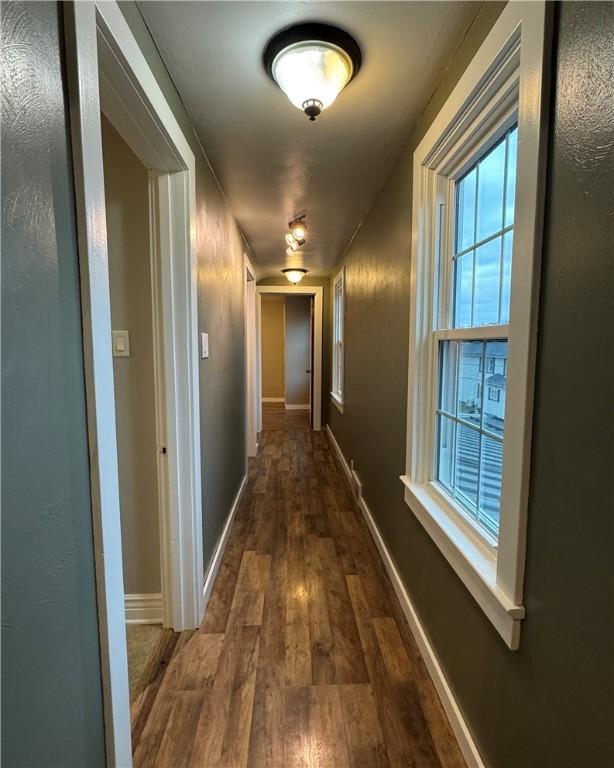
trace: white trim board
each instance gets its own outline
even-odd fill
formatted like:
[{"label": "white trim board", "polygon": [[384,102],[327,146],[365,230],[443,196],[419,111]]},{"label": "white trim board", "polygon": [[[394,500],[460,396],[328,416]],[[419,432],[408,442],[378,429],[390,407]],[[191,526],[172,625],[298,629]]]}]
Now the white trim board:
[{"label": "white trim board", "polygon": [[285,409],[288,410],[310,410],[310,404],[287,404],[286,402]]},{"label": "white trim board", "polygon": [[240,504],[241,500],[247,484],[247,472],[243,477],[229,513],[223,530],[214,553],[204,581],[203,592],[204,611],[206,609],[217,574],[219,570],[233,521]]},{"label": "white trim board", "polygon": [[162,593],[135,593],[125,595],[125,608],[126,624],[163,624],[163,616]]},{"label": "white trim board", "polygon": [[283,397],[263,397],[262,400],[263,403],[285,403],[285,398]]},{"label": "white trim board", "polygon": [[[484,763],[463,716],[462,712],[447,681],[434,649],[422,624],[392,557],[376,524],[364,498],[360,494],[357,502],[377,548],[415,640],[421,653],[464,757],[470,768],[484,768]],[[327,424],[326,431],[344,472],[353,489],[354,487],[353,477],[357,475],[350,467],[342,451],[329,426]]]}]

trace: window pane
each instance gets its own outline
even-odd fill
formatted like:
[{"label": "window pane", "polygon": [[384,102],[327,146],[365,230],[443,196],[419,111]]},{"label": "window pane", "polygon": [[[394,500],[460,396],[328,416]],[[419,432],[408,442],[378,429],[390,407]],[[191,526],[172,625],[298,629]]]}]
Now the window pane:
[{"label": "window pane", "polygon": [[454,485],[453,474],[454,440],[455,422],[444,416],[439,416],[438,419],[439,424],[438,429],[438,471],[437,478],[452,494]]},{"label": "window pane", "polygon": [[457,185],[457,226],[456,249],[457,253],[471,246],[475,241],[475,210],[476,188],[476,168],[464,177]]},{"label": "window pane", "polygon": [[509,323],[510,298],[511,282],[511,268],[513,240],[513,230],[504,235],[503,240],[503,250],[502,265],[503,271],[501,289],[501,300],[500,323]]},{"label": "window pane", "polygon": [[455,295],[454,299],[455,309],[455,327],[466,327],[472,324],[471,316],[473,285],[473,262],[474,256],[472,251],[460,257],[455,260]]},{"label": "window pane", "polygon": [[481,421],[482,385],[484,358],[483,360],[484,343],[480,341],[461,342],[460,349],[457,414],[459,418],[479,426]]},{"label": "window pane", "polygon": [[507,341],[488,341],[486,353],[487,373],[485,379],[486,396],[484,400],[484,413],[483,428],[503,438],[504,428],[506,382],[508,345]]},{"label": "window pane", "polygon": [[509,226],[513,224],[514,218],[515,189],[516,179],[517,151],[517,126],[508,134],[507,165],[507,180],[506,189],[505,220],[504,225]]},{"label": "window pane", "polygon": [[456,386],[457,368],[458,342],[442,342],[440,350],[440,376],[439,409],[454,415],[456,412]]},{"label": "window pane", "polygon": [[480,241],[492,234],[501,230],[503,219],[503,194],[505,171],[505,140],[496,145],[480,162],[478,169],[478,192],[476,241]]},{"label": "window pane", "polygon": [[501,250],[501,237],[497,237],[476,250],[475,269],[475,284],[473,318],[473,325],[493,324],[498,322],[499,305],[500,272]]},{"label": "window pane", "polygon": [[501,493],[503,450],[502,443],[487,436],[481,435],[482,444],[480,466],[480,490],[479,513],[480,520],[494,533],[498,533],[499,525]]},{"label": "window pane", "polygon": [[434,478],[452,494],[459,505],[492,534],[498,536],[498,526],[502,465],[502,443],[504,432],[508,340],[469,341],[441,341],[439,353],[439,389],[436,442],[437,454]]},{"label": "window pane", "polygon": [[464,506],[474,515],[477,507],[478,477],[480,433],[473,429],[458,422],[456,428],[455,473],[455,494],[464,502]]}]

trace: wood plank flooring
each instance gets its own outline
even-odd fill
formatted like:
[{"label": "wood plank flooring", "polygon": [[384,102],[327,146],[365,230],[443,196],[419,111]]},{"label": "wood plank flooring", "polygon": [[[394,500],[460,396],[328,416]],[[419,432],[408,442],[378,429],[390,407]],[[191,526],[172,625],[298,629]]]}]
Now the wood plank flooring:
[{"label": "wood plank flooring", "polygon": [[235,519],[200,631],[171,636],[157,675],[133,705],[133,749],[135,766],[210,768],[364,768],[371,766],[460,768],[465,764],[369,533],[323,432],[311,432],[305,412],[285,412],[283,405],[266,404],[258,457],[250,462],[248,484]]}]

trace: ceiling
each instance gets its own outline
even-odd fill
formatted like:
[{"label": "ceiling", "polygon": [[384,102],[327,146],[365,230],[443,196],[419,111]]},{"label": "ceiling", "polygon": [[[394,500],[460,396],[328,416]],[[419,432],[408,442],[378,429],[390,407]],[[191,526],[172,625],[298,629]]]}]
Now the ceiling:
[{"label": "ceiling", "polygon": [[[232,210],[251,247],[258,278],[277,274],[284,266],[304,266],[313,275],[328,274],[365,215],[400,154],[415,123],[481,3],[451,2],[293,2],[139,2],[139,7],[194,124],[209,159],[225,191]],[[269,38],[285,26],[304,21],[321,21],[341,26],[355,37],[363,50],[363,65],[358,75],[314,124],[293,106],[267,76],[262,65],[262,52]],[[306,211],[309,228],[308,242],[291,262],[286,256],[284,238],[289,219]]]}]

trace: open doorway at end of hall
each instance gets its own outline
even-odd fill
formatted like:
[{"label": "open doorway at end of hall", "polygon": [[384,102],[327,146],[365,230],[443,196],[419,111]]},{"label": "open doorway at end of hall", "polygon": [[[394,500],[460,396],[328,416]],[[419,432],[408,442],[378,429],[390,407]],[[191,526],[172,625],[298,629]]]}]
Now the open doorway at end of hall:
[{"label": "open doorway at end of hall", "polygon": [[147,667],[161,640],[163,619],[156,428],[156,397],[154,375],[154,331],[150,253],[149,190],[148,171],[108,120],[103,115],[101,123],[104,171],[113,354],[113,367],[120,502],[120,508],[129,682],[131,701],[138,695]]},{"label": "open doorway at end of hall", "polygon": [[313,309],[314,297],[309,295],[262,294],[261,299],[261,363],[262,403],[270,409],[297,416],[302,415],[312,423],[313,405]]}]

